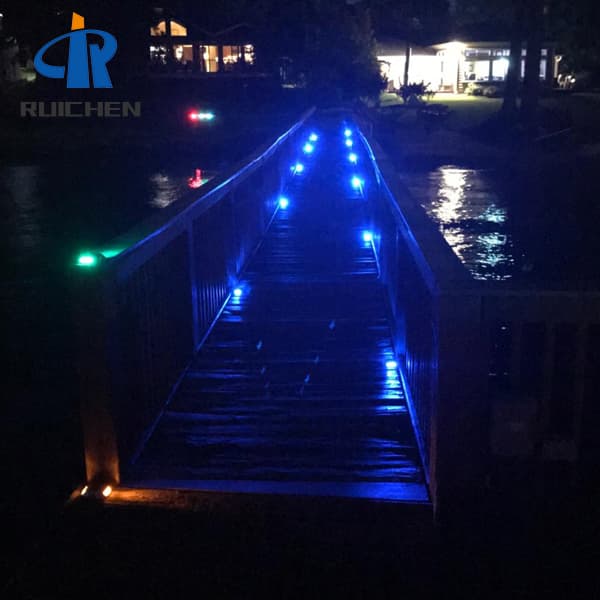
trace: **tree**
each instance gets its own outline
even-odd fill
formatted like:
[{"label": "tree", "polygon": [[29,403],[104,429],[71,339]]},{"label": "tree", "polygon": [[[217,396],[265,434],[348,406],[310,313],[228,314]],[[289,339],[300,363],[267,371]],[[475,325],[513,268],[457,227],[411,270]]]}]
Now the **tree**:
[{"label": "tree", "polygon": [[428,43],[441,41],[448,26],[448,8],[449,4],[447,0],[430,0],[426,2],[415,0],[406,0],[402,3],[395,0],[371,0],[367,3],[373,16],[373,23],[378,35],[387,35],[401,38],[406,42],[406,46],[403,85],[408,85],[412,46],[421,43]]},{"label": "tree", "polygon": [[544,0],[528,0],[525,12],[525,21],[527,29],[527,49],[521,108],[521,116],[526,126],[531,132],[535,133],[537,122],[537,110],[540,92],[540,68],[541,50],[544,34]]}]

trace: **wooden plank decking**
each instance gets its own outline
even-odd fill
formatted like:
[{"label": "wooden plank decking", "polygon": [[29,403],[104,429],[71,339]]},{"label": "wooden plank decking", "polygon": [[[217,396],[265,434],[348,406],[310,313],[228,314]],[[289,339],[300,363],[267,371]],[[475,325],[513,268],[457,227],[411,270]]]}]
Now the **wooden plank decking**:
[{"label": "wooden plank decking", "polygon": [[261,246],[241,278],[242,297],[230,300],[176,394],[135,464],[124,470],[124,484],[130,486],[246,492],[347,496],[422,502],[429,501],[402,385],[396,371],[385,366],[394,357],[383,291],[372,246],[361,237],[368,224],[367,202],[349,184],[353,171],[338,131],[322,135],[315,156],[303,158],[307,171],[295,177],[286,191],[290,207],[278,212]]}]

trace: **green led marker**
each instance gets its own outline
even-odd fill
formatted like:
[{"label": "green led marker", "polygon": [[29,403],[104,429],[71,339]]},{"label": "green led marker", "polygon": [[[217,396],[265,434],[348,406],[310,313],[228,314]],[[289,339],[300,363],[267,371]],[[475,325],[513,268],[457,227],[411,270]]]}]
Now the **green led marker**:
[{"label": "green led marker", "polygon": [[102,260],[114,258],[123,252],[124,248],[117,248],[113,249],[108,249],[97,251],[90,251],[82,252],[77,258],[76,265],[80,267],[90,268],[97,267]]},{"label": "green led marker", "polygon": [[78,256],[77,262],[77,266],[84,267],[88,268],[97,266],[98,262],[98,258],[96,255],[89,253],[83,253]]}]

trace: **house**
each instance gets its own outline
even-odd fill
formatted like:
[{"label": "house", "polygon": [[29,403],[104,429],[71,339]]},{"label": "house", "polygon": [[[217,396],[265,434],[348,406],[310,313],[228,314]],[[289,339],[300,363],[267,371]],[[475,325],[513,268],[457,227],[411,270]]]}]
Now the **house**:
[{"label": "house", "polygon": [[[463,93],[469,82],[504,82],[508,70],[510,51],[510,42],[502,41],[450,41],[426,47],[410,46],[409,53],[408,82],[412,83],[421,81],[429,85],[433,91],[443,91],[457,93]],[[387,77],[390,89],[398,90],[404,81],[407,45],[404,41],[383,41],[378,44],[377,52],[383,75]],[[541,52],[540,69],[540,80],[551,86],[558,75],[558,64],[561,58],[556,55],[552,44],[544,44]],[[526,48],[522,48],[521,77],[523,77],[525,68]]]},{"label": "house", "polygon": [[180,72],[202,74],[242,73],[252,71],[255,64],[254,46],[252,42],[251,27],[243,23],[234,25],[218,32],[210,32],[197,26],[188,20],[184,20],[170,16],[162,16],[149,27],[149,59],[151,71],[158,72]]}]

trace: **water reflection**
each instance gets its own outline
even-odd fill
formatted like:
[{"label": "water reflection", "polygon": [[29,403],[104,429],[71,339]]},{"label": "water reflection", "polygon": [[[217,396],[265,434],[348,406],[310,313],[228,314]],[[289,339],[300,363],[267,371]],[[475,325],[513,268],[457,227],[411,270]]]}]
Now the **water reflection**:
[{"label": "water reflection", "polygon": [[408,186],[433,220],[438,223],[441,232],[455,253],[476,279],[487,280],[507,280],[513,277],[515,263],[512,237],[507,228],[507,208],[495,191],[497,187],[487,172],[479,170],[457,168],[452,166],[443,166],[430,173],[418,173],[406,176]]},{"label": "water reflection", "polygon": [[155,173],[149,177],[151,192],[151,199],[149,203],[151,207],[162,209],[167,207],[179,198],[184,190],[180,179],[171,177],[162,173]]},{"label": "water reflection", "polygon": [[39,176],[39,166],[18,166],[16,167],[8,167],[5,172],[4,183],[6,188],[7,198],[13,200],[5,207],[12,225],[11,229],[12,234],[10,242],[15,252],[27,251],[39,244],[41,234],[40,229],[41,210],[39,198],[37,194],[37,187]]}]

